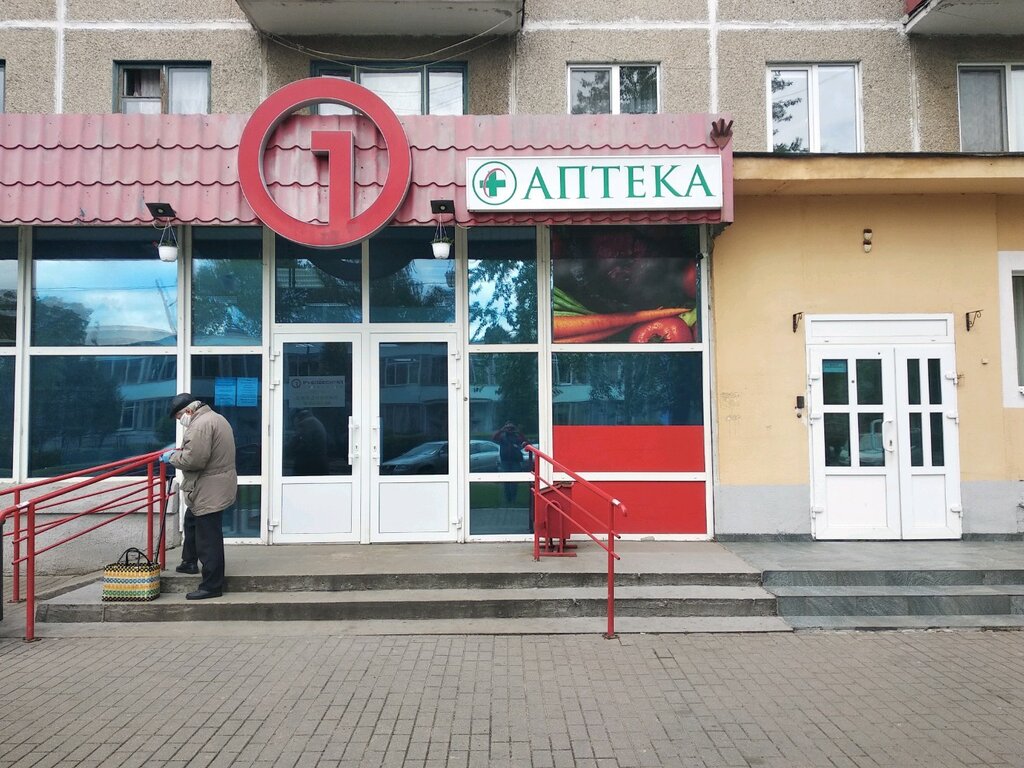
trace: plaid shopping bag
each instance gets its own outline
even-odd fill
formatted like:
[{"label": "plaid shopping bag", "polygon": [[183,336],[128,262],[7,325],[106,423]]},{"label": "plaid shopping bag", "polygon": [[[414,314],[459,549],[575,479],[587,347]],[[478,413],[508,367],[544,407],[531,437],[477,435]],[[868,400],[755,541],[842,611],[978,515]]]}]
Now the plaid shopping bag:
[{"label": "plaid shopping bag", "polygon": [[161,569],[159,563],[153,563],[140,549],[132,547],[126,550],[117,561],[106,566],[103,574],[102,601],[133,602],[151,601],[158,597],[161,589],[160,580]]}]

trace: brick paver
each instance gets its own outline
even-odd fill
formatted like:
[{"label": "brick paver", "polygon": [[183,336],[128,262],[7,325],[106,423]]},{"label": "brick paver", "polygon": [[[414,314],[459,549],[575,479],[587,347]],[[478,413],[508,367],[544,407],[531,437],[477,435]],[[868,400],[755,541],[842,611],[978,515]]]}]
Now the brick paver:
[{"label": "brick paver", "polygon": [[391,767],[620,768],[650,766],[730,766],[860,768],[928,766],[1024,766],[1024,634],[1017,632],[903,632],[751,635],[627,636],[613,642],[594,636],[227,637],[215,639],[48,639],[34,645],[0,639],[0,766],[114,766]]}]

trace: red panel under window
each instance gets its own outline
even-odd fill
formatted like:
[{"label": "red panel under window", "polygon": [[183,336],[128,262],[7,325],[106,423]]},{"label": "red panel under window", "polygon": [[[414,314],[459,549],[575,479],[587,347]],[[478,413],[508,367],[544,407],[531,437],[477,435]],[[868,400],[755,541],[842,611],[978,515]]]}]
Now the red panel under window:
[{"label": "red panel under window", "polygon": [[[599,481],[594,484],[626,505],[628,514],[625,518],[617,515],[615,528],[619,533],[642,534],[705,534],[706,530],[705,482],[657,482]],[[579,502],[593,515],[606,524],[609,504],[578,484],[573,487],[573,500]]]},{"label": "red panel under window", "polygon": [[571,470],[578,472],[660,472],[666,471],[704,472],[704,426],[693,426],[555,426],[553,433],[553,457]]}]

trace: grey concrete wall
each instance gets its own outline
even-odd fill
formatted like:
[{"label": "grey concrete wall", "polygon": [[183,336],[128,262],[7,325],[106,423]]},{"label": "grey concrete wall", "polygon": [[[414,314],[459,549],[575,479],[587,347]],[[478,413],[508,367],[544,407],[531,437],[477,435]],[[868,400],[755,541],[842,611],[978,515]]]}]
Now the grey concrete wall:
[{"label": "grey concrete wall", "polygon": [[[473,114],[504,114],[508,112],[510,66],[515,39],[511,37],[498,37],[478,40],[466,49],[443,50],[463,39],[430,37],[419,38],[334,37],[330,38],[303,38],[295,41],[307,50],[299,50],[270,40],[267,45],[268,90],[273,91],[291,82],[311,76],[311,62],[335,56],[359,64],[361,59],[409,60],[421,63],[442,60],[466,64],[468,73],[468,113]],[[325,57],[308,51],[324,52]]]},{"label": "grey concrete wall", "polygon": [[928,152],[955,152],[960,151],[957,64],[984,63],[1017,63],[1024,60],[1024,46],[1018,37],[911,37],[917,82],[921,143],[921,150]]},{"label": "grey concrete wall", "polygon": [[25,30],[3,28],[0,32],[0,59],[5,60],[5,111],[12,113],[50,113],[54,111],[54,90],[56,37],[54,31],[33,29]]},{"label": "grey concrete wall", "polygon": [[627,3],[613,3],[606,0],[527,0],[525,7],[525,19],[527,23],[550,21],[576,21],[603,22],[636,20],[679,21],[708,21],[708,0],[677,0],[673,3],[662,0],[633,0]]},{"label": "grey concrete wall", "polygon": [[961,490],[963,513],[963,534],[996,533],[1024,533],[1024,481],[972,481],[962,483]]},{"label": "grey concrete wall", "polygon": [[[67,0],[67,20],[72,22],[84,20],[95,21],[142,21],[146,22],[176,20],[247,20],[235,0],[177,0],[168,3],[154,2],[154,0],[95,0]],[[52,7],[55,0],[49,0],[48,4]]]},{"label": "grey concrete wall", "polygon": [[65,49],[66,71],[64,85],[64,111],[68,113],[110,113],[113,106],[114,62],[138,60],[171,61],[209,61],[211,65],[211,113],[249,113],[260,103],[261,68],[258,36],[253,31],[199,30],[184,34],[177,30],[155,31],[113,31],[99,30],[69,31],[66,35]]},{"label": "grey concrete wall", "polygon": [[808,485],[751,485],[747,486],[719,485],[715,491],[714,525],[714,535],[746,534],[751,535],[809,535],[811,531],[810,512],[810,489]]},{"label": "grey concrete wall", "polygon": [[0,8],[0,19],[7,20],[52,20],[56,18],[56,0],[4,0]]},{"label": "grey concrete wall", "polygon": [[913,129],[911,67],[910,49],[905,37],[893,32],[869,30],[797,31],[724,31],[719,36],[719,111],[731,113],[735,120],[735,151],[767,151],[767,99],[766,72],[769,64],[842,62],[860,64],[862,91],[864,147],[866,152],[905,152],[913,150]]},{"label": "grey concrete wall", "polygon": [[718,0],[717,17],[719,21],[771,22],[781,20],[792,22],[880,21],[896,22],[903,17],[903,3],[899,0],[846,0],[839,2],[832,0],[756,0]]},{"label": "grey concrete wall", "polygon": [[521,36],[516,72],[517,112],[528,114],[565,114],[567,110],[567,64],[606,63],[657,63],[661,65],[661,112],[707,112],[710,98],[709,81],[706,74],[709,46],[707,33],[700,30],[676,30],[624,31],[582,30],[571,33],[555,30],[525,33]]}]

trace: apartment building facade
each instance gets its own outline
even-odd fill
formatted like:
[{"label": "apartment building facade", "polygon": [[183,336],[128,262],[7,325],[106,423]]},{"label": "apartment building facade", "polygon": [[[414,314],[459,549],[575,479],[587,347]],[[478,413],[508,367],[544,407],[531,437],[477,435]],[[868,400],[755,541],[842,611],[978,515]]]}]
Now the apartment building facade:
[{"label": "apartment building facade", "polygon": [[[385,15],[372,2],[286,3],[257,0],[108,4],[87,0],[17,0],[0,11],[0,270],[5,338],[0,339],[0,476],[10,481],[50,475],[174,442],[161,405],[177,390],[192,389],[229,415],[239,439],[242,492],[225,534],[263,542],[478,540],[529,536],[529,463],[505,449],[503,426],[613,491],[634,509],[626,533],[681,538],[776,535],[825,538],[943,538],[1020,534],[1021,371],[1024,161],[1024,14],[1015,3],[867,0],[846,3],[734,1],[400,3]],[[345,247],[317,250],[270,225],[239,191],[241,136],[254,113],[279,89],[314,77],[357,83],[396,112],[412,148],[411,186],[387,227]],[[673,210],[654,203],[470,211],[473,159],[536,157],[613,165],[653,157],[648,186],[664,187],[671,162],[697,159],[684,184],[709,200]],[[310,154],[309,131],[355,127],[357,211],[384,185],[384,146],[345,100],[324,98],[278,126],[261,171],[272,197],[296,219],[323,223],[328,170]],[[566,337],[562,316],[679,308],[669,326]],[[170,203],[181,257],[172,264],[155,259],[153,219],[142,203]],[[455,237],[451,260],[434,260],[426,250],[438,227]],[[563,197],[584,172],[562,170],[562,194],[537,187],[535,197]],[[453,214],[431,211],[433,200],[453,202]]]}]

